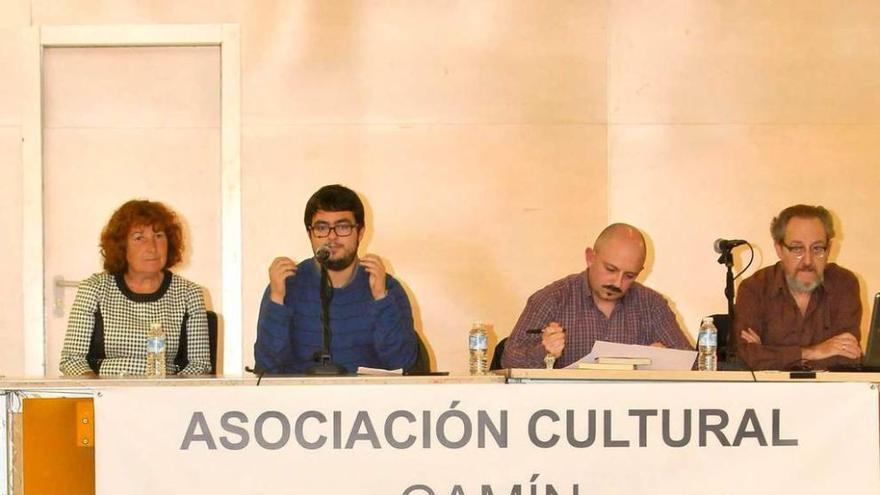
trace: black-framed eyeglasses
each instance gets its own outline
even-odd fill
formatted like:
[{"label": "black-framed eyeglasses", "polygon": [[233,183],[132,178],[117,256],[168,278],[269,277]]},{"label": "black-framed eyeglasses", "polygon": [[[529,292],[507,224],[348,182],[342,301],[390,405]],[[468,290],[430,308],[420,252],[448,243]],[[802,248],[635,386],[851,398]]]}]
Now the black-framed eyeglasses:
[{"label": "black-framed eyeglasses", "polygon": [[318,238],[327,238],[332,230],[338,237],[346,237],[351,235],[359,224],[344,223],[340,223],[333,226],[323,223],[319,223],[309,227],[309,231],[313,233]]},{"label": "black-framed eyeglasses", "polygon": [[[825,245],[814,245],[809,248],[812,257],[818,259],[824,259],[828,253],[829,248]],[[790,246],[782,242],[781,245],[789,251],[794,256],[799,259],[802,259],[806,253],[807,249],[805,246],[799,245]]]}]

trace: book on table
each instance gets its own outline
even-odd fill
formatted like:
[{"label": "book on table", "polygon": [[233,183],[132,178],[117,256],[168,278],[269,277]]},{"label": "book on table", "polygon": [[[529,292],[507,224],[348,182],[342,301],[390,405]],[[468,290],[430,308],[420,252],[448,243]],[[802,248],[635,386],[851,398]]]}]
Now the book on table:
[{"label": "book on table", "polygon": [[619,364],[611,363],[589,362],[581,362],[577,364],[577,369],[588,370],[636,370],[636,364]]},{"label": "book on table", "polygon": [[652,359],[649,357],[638,357],[616,356],[600,356],[596,358],[596,362],[604,364],[629,364],[637,366],[642,365],[648,365],[652,364]]}]

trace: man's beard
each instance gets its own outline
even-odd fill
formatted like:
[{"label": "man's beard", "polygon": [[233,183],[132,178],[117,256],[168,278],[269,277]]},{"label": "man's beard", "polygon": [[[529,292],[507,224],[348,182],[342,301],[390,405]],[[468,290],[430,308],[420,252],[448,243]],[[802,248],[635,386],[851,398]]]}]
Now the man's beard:
[{"label": "man's beard", "polygon": [[325,265],[328,270],[335,271],[339,271],[343,270],[347,268],[354,262],[357,255],[357,250],[356,247],[353,251],[340,258],[334,259],[332,257],[325,262]]},{"label": "man's beard", "polygon": [[823,274],[814,271],[818,277],[814,281],[810,282],[802,282],[796,279],[797,273],[793,276],[786,274],[785,277],[789,289],[794,293],[809,293],[821,286],[824,280]]}]

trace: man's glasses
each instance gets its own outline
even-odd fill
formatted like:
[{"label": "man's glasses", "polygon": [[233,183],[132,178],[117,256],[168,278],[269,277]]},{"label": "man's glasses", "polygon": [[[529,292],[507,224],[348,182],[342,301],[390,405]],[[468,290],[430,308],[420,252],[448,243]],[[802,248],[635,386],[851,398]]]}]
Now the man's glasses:
[{"label": "man's glasses", "polygon": [[[790,253],[798,259],[802,259],[806,255],[807,247],[800,245],[790,246],[782,242],[782,246],[787,249]],[[812,257],[818,259],[824,259],[828,252],[828,246],[822,245],[814,245],[809,248]]]},{"label": "man's glasses", "polygon": [[352,233],[356,228],[358,224],[344,223],[340,223],[333,226],[323,223],[318,223],[308,228],[317,238],[327,238],[332,230],[338,237],[346,237],[352,234]]}]

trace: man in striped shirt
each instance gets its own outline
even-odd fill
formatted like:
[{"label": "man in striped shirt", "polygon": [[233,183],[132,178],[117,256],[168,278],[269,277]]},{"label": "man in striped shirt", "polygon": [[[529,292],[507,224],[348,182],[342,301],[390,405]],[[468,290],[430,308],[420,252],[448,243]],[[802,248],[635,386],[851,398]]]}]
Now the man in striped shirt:
[{"label": "man in striped shirt", "polygon": [[531,296],[507,342],[501,364],[507,368],[531,368],[544,367],[544,356],[551,355],[556,358],[555,368],[565,367],[586,355],[597,340],[629,344],[651,345],[681,349],[692,349],[664,297],[657,292],[635,281],[644,266],[646,255],[646,243],[640,231],[631,225],[616,223],[605,228],[592,246],[585,250],[587,269],[552,283]]}]

